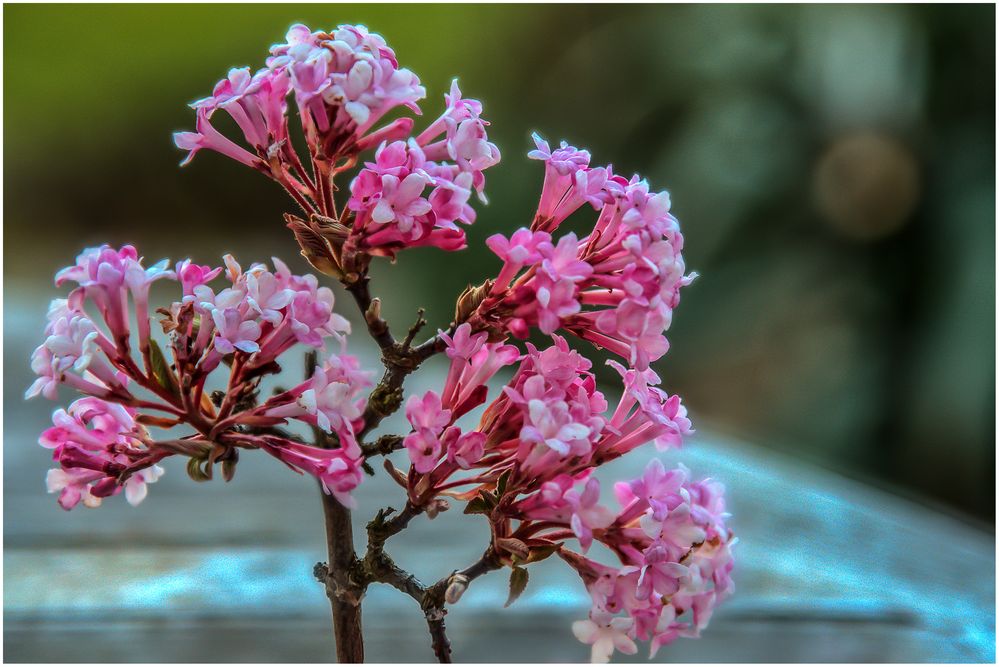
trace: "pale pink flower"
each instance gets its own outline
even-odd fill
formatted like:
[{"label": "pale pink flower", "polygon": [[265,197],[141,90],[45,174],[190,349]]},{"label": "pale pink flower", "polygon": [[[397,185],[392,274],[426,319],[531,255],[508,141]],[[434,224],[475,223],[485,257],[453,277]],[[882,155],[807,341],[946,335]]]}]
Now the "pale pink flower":
[{"label": "pale pink flower", "polygon": [[575,621],[572,626],[573,634],[583,643],[592,645],[591,662],[596,663],[607,663],[615,650],[631,656],[637,652],[637,646],[630,636],[634,625],[633,619],[622,617],[613,617],[608,614],[597,612],[591,612],[589,620]]},{"label": "pale pink flower", "polygon": [[349,355],[331,355],[322,367],[317,367],[309,380],[267,401],[255,411],[261,414],[281,418],[296,418],[318,427],[328,433],[336,433],[341,441],[341,447],[352,457],[360,455],[354,434],[362,426],[361,419],[365,404],[364,390],[370,385],[369,373],[360,370],[356,358]]},{"label": "pale pink flower", "polygon": [[295,296],[295,291],[284,287],[280,279],[270,272],[261,268],[255,271],[248,272],[246,276],[247,294],[247,302],[251,309],[255,312],[264,320],[274,324],[280,323],[282,316],[281,310],[288,306]]},{"label": "pale pink flower", "polygon": [[236,308],[214,309],[212,315],[216,328],[215,347],[221,354],[230,354],[238,350],[248,354],[257,352],[260,348],[256,341],[260,338],[261,332],[260,324],[252,319],[246,319]]}]

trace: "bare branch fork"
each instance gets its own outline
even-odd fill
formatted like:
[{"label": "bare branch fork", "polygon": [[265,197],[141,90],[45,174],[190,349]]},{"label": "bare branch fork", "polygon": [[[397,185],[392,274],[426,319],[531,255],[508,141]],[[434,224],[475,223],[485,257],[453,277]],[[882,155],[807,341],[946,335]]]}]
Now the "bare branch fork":
[{"label": "bare branch fork", "polygon": [[[363,557],[359,557],[354,547],[351,512],[330,495],[322,493],[329,562],[316,564],[314,574],[325,587],[330,600],[338,662],[364,662],[364,652],[361,616],[361,603],[369,584],[378,583],[389,584],[418,602],[426,619],[435,655],[440,663],[451,663],[451,647],[445,628],[446,602],[455,603],[473,579],[502,566],[489,545],[479,560],[462,570],[456,570],[427,587],[415,576],[399,567],[385,549],[387,540],[407,527],[425,509],[408,501],[402,511],[398,512],[391,508],[381,509],[367,525],[368,544]],[[345,277],[342,281],[363,315],[368,333],[379,346],[384,373],[369,395],[363,417],[365,426],[358,435],[364,458],[386,455],[402,448],[403,436],[385,434],[369,444],[362,441],[386,417],[397,411],[402,404],[404,380],[424,362],[444,349],[444,342],[438,334],[415,346],[413,342],[421,329],[427,324],[422,307],[402,342],[396,340],[382,316],[380,299],[370,297],[368,276],[364,274],[351,280]],[[329,448],[336,443],[328,435],[314,428],[315,443]],[[310,375],[317,362],[315,353],[310,353],[306,358],[306,374]]]}]

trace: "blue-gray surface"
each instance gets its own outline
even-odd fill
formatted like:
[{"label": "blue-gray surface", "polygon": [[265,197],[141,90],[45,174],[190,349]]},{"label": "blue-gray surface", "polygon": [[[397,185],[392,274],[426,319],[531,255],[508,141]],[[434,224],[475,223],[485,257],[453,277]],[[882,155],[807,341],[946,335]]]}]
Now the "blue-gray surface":
[{"label": "blue-gray surface", "polygon": [[[321,516],[313,485],[263,457],[246,456],[233,483],[193,484],[175,464],[137,510],[115,497],[98,510],[60,511],[42,486],[47,454],[32,444],[52,404],[19,402],[27,378],[20,370],[41,313],[8,307],[5,333],[4,516],[4,658],[8,661],[329,661],[328,608],[322,591],[310,576],[313,563],[322,558]],[[995,658],[995,535],[918,505],[745,444],[700,433],[679,456],[699,476],[709,474],[726,482],[738,535],[737,593],[719,612],[701,641],[682,640],[659,653],[663,661],[881,662],[993,662]],[[458,661],[583,661],[588,651],[571,637],[570,622],[586,614],[585,590],[568,570],[554,559],[534,566],[527,594],[509,609],[503,609],[506,578],[498,572],[476,582],[447,618]],[[432,521],[422,518],[390,544],[399,563],[429,581],[477,558],[487,537],[483,522],[451,510]],[[368,658],[378,661],[432,661],[422,618],[412,601],[387,588],[374,588],[364,602]],[[362,521],[379,506],[400,504],[400,492],[381,475],[366,481],[359,493]],[[634,455],[614,464],[603,477],[608,480],[634,476],[645,461]]]}]

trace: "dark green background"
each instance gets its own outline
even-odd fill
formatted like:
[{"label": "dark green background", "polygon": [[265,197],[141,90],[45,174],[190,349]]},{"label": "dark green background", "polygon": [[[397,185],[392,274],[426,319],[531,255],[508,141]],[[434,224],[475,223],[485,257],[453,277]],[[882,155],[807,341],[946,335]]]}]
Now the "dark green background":
[{"label": "dark green background", "polygon": [[[296,20],[318,28],[359,21],[385,36],[403,64],[418,72],[428,89],[425,116],[435,117],[451,78],[459,75],[466,95],[482,99],[505,160],[488,173],[489,204],[469,232],[469,251],[445,255],[432,249],[407,252],[394,267],[378,266],[375,279],[390,318],[409,321],[416,304],[427,305],[433,325],[446,323],[457,291],[494,273],[498,264],[481,243],[486,236],[528,223],[540,187],[541,167],[525,158],[532,130],[591,149],[596,160],[669,189],[686,237],[688,266],[703,275],[686,293],[671,333],[672,350],[657,366],[669,388],[684,396],[697,422],[992,521],[994,517],[995,247],[994,8],[990,6],[479,6],[233,5],[150,6],[4,6],[5,315],[43,319],[52,273],[88,244],[134,242],[148,258],[191,256],[204,263],[229,250],[248,261],[296,254],[280,215],[292,205],[276,187],[238,164],[205,152],[183,171],[170,132],[194,126],[186,103],[207,93],[231,65],[261,66],[266,50]],[[17,412],[27,359],[7,358],[7,419]]]}]

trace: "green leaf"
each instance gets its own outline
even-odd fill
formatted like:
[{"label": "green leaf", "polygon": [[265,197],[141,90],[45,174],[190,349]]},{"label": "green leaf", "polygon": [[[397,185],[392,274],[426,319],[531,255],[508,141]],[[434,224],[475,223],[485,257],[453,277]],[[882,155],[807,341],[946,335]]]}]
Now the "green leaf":
[{"label": "green leaf", "polygon": [[503,473],[499,476],[496,486],[496,495],[498,498],[503,496],[505,492],[507,485],[511,472],[512,471],[508,470]]},{"label": "green leaf", "polygon": [[173,372],[172,372],[160,347],[154,339],[150,338],[149,342],[150,346],[150,355],[151,371],[158,384],[173,395],[180,397],[180,392],[178,382]]},{"label": "green leaf", "polygon": [[527,569],[516,567],[512,569],[509,584],[509,596],[504,607],[508,607],[514,603],[526,589],[528,583],[529,575]]},{"label": "green leaf", "polygon": [[482,496],[478,496],[467,503],[463,513],[466,514],[487,514],[491,509]]}]

